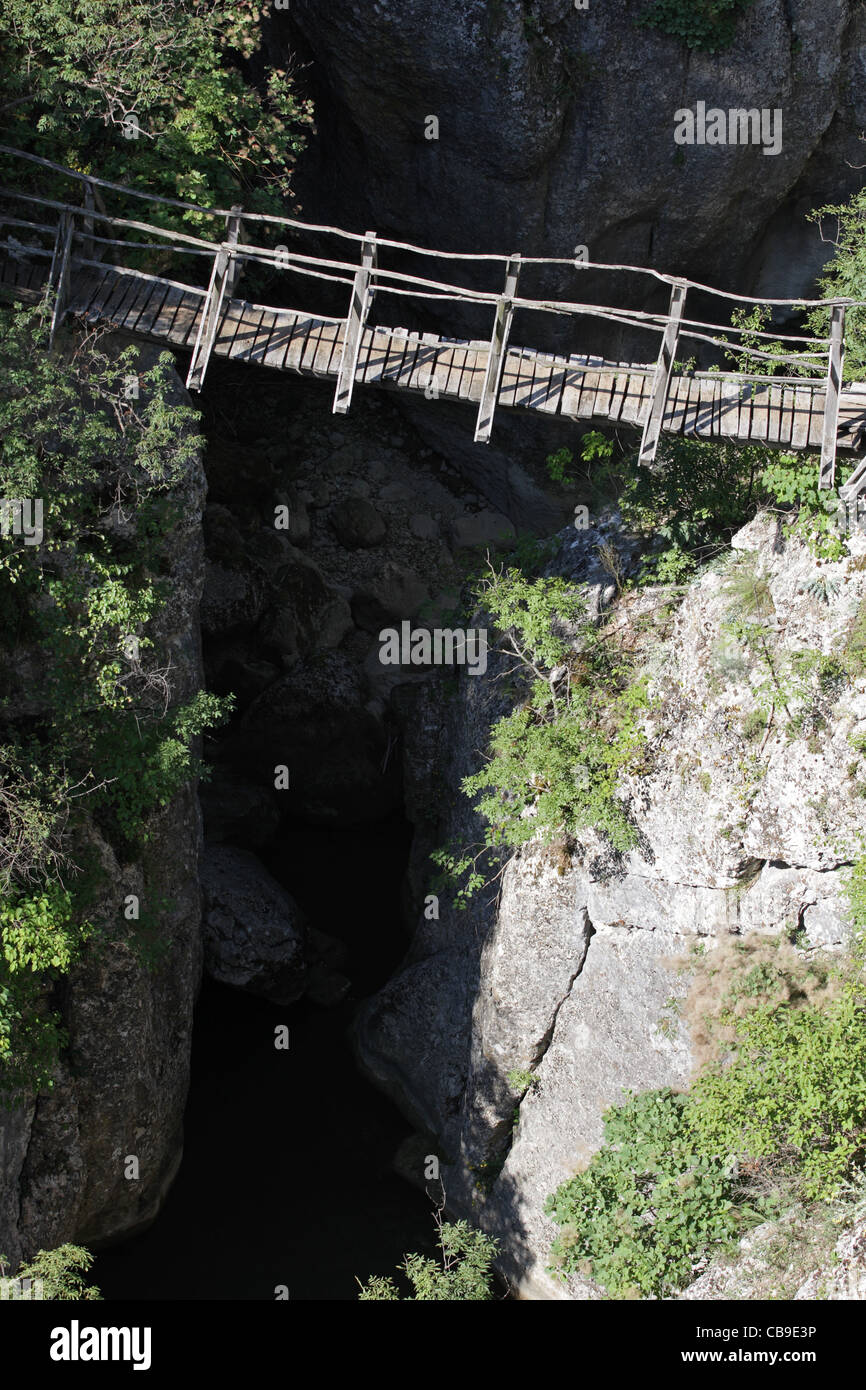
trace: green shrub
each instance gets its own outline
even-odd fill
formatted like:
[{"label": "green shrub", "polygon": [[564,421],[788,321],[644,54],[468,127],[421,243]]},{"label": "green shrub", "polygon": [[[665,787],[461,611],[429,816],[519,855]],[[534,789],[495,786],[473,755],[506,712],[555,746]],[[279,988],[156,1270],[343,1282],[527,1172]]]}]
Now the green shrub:
[{"label": "green shrub", "polygon": [[866,914],[866,857],[860,857],[849,878],[848,895],[856,933],[852,950],[840,957],[797,951],[785,938],[757,935],[694,951],[687,967],[693,976],[685,1008],[699,1069],[688,1092],[656,1091],[634,1095],[604,1115],[604,1143],[584,1170],[561,1185],[545,1206],[562,1229],[553,1246],[554,1269],[595,1278],[614,1297],[665,1297],[690,1280],[701,1261],[724,1249],[754,1222],[779,1215],[796,1204],[834,1203],[858,1180],[866,1154],[866,996],[863,982]]},{"label": "green shrub", "polygon": [[510,1087],[514,1090],[524,1092],[537,1087],[540,1079],[535,1072],[525,1069],[512,1069],[507,1074],[506,1078]]},{"label": "green shrub", "polygon": [[[822,237],[835,245],[835,251],[818,283],[822,294],[827,297],[848,298],[861,301],[866,299],[866,189],[860,189],[845,204],[825,206],[811,213],[811,220],[819,224]],[[866,309],[861,306],[845,309],[845,378],[851,380],[862,380],[866,369]],[[810,333],[826,337],[829,330],[829,310],[815,308],[808,320]]]},{"label": "green shrub", "polygon": [[50,1087],[56,1059],[68,1040],[58,1015],[47,1003],[45,986],[41,978],[30,973],[14,975],[5,960],[0,960],[0,1104],[5,1108],[16,1108],[24,1094]]},{"label": "green shrub", "polygon": [[622,476],[619,505],[625,524],[656,544],[643,560],[639,578],[641,582],[680,583],[689,578],[697,567],[726,548],[732,535],[756,513],[761,502],[755,483],[765,456],[758,448],[711,443],[686,437],[662,437],[653,470],[631,467]]},{"label": "green shrub", "polygon": [[[246,80],[241,66],[252,57],[260,42],[259,7],[248,0],[217,4],[183,0],[6,0],[0,15],[1,78],[6,97],[4,142],[100,176],[207,206],[226,206],[240,199],[257,210],[280,211],[289,192],[293,167],[312,122],[311,104],[297,97],[290,72],[263,59],[259,83]],[[141,133],[137,139],[124,139],[123,120],[130,113],[136,116]],[[170,209],[151,210],[150,215],[170,223]]]},{"label": "green shrub", "polygon": [[739,17],[752,5],[753,0],[653,0],[637,21],[639,25],[657,29],[677,39],[689,47],[715,53],[730,46],[733,42]]},{"label": "green shrub", "polygon": [[665,1296],[687,1282],[697,1262],[714,1246],[733,1240],[757,1214],[737,1204],[737,1183],[728,1160],[701,1149],[684,1118],[690,1099],[665,1089],[633,1095],[622,1104],[610,1108],[604,1115],[604,1144],[585,1170],[562,1184],[547,1201],[544,1209],[563,1228],[553,1245],[554,1270],[594,1278],[615,1298]]},{"label": "green shrub", "polygon": [[568,471],[574,463],[574,454],[568,449],[563,447],[547,456],[546,463],[547,470],[551,479],[563,486],[572,486],[575,480]]},{"label": "green shrub", "polygon": [[728,1147],[753,1159],[778,1157],[800,1177],[806,1198],[833,1198],[857,1162],[862,1162],[866,1140],[866,1011],[862,999],[848,993],[825,1008],[781,1009],[762,1004],[735,1023],[734,1057],[722,1071],[705,1073],[694,1082],[692,1093],[697,1103],[690,1114],[701,1144]]},{"label": "green shrub", "polygon": [[[102,1301],[98,1287],[86,1285],[84,1276],[93,1264],[93,1257],[87,1249],[69,1243],[50,1251],[40,1250],[32,1260],[20,1267],[15,1277],[19,1282],[27,1279],[42,1282],[41,1295],[45,1301]],[[8,1261],[0,1255],[0,1277],[8,1278]],[[29,1296],[22,1293],[22,1298]]]},{"label": "green shrub", "polygon": [[127,401],[122,382],[139,365],[137,348],[126,349],[111,361],[91,337],[69,358],[45,352],[45,306],[0,310],[0,496],[40,498],[44,508],[42,545],[5,545],[0,553],[0,613],[12,618],[2,638],[7,649],[40,653],[36,712],[23,719],[3,712],[20,700],[14,660],[4,661],[0,731],[0,1088],[7,1098],[47,1083],[64,1035],[51,1005],[52,988],[71,968],[92,933],[80,864],[86,827],[93,816],[119,852],[134,851],[145,836],[148,815],[166,804],[199,767],[189,743],[223,716],[231,702],[201,692],[176,709],[168,670],[160,668],[147,630],[168,596],[160,571],[179,517],[172,495],[198,456],[197,413],[175,402],[170,354],[139,375],[140,398]]},{"label": "green shrub", "polygon": [[639,716],[648,705],[645,683],[638,683],[612,695],[587,683],[560,697],[559,707],[554,711],[549,684],[538,680],[527,705],[500,720],[491,732],[487,765],[462,781],[462,789],[470,798],[481,794],[475,806],[488,823],[488,843],[515,848],[533,838],[547,844],[591,827],[606,835],[615,850],[624,851],[632,847],[637,837],[624,803],[617,794],[620,772],[640,766],[646,743]]},{"label": "green shrub", "polygon": [[492,1297],[493,1262],[499,1245],[496,1240],[462,1220],[455,1223],[438,1223],[440,1257],[435,1259],[416,1254],[407,1255],[399,1271],[413,1291],[404,1296],[395,1280],[389,1277],[373,1277],[360,1286],[359,1301],[491,1301]]},{"label": "green shrub", "polygon": [[137,844],[147,836],[145,821],[150,813],[168,805],[184,784],[205,771],[200,760],[192,755],[191,744],[204,730],[212,728],[226,717],[233,704],[233,697],[220,697],[200,690],[190,702],[147,727],[132,730],[127,719],[120,717],[106,720],[93,745],[98,764],[108,775],[105,801],[119,830],[129,844]]},{"label": "green shrub", "polygon": [[828,506],[828,493],[820,491],[818,486],[819,476],[816,457],[809,454],[792,455],[781,453],[768,460],[761,474],[761,484],[771,502],[779,505],[789,513],[788,521],[806,540],[812,550],[819,558],[832,561],[841,559],[846,552],[834,520],[836,501],[833,495]]},{"label": "green shrub", "polygon": [[[631,681],[629,663],[586,619],[582,592],[559,579],[528,580],[516,570],[490,574],[477,595],[505,635],[505,651],[514,655],[518,669],[533,677],[526,700],[492,727],[486,765],[461,783],[465,795],[478,798],[477,808],[487,822],[486,844],[513,848],[535,837],[548,844],[592,825],[607,835],[615,849],[626,849],[634,843],[634,831],[617,790],[621,771],[639,765],[646,741],[641,728],[641,715],[648,703],[645,680]],[[562,633],[577,632],[570,640]]]}]

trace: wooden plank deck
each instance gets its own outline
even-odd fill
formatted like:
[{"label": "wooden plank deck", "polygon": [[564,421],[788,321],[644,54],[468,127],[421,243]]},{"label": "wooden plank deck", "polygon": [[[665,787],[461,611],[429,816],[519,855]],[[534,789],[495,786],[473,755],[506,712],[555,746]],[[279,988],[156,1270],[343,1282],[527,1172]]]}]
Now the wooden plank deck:
[{"label": "wooden plank deck", "polygon": [[[662,431],[734,443],[762,443],[775,448],[819,450],[824,432],[825,383],[780,384],[704,374],[692,377],[672,376],[663,410]],[[507,344],[496,405],[508,409],[529,409],[578,421],[596,420],[641,429],[650,405],[653,365],[610,362],[589,355],[559,356]],[[144,338],[189,349],[196,340],[206,290],[116,266],[76,266],[73,259],[68,312],[90,324],[103,323]],[[355,381],[478,405],[488,366],[489,344],[366,325],[361,332]],[[338,380],[346,326],[291,309],[271,309],[234,298],[225,302],[213,350],[216,356],[322,379]],[[34,299],[44,287],[50,266],[44,258],[0,256],[0,288],[7,296]],[[841,451],[861,451],[866,443],[866,384],[845,387],[839,395],[837,447]]]}]

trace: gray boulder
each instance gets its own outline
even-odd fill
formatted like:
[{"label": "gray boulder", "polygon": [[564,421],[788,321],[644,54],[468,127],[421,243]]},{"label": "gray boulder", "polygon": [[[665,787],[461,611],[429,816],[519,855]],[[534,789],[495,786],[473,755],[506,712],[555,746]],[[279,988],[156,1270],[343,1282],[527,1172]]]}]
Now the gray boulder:
[{"label": "gray boulder", "polygon": [[282,1004],[292,1003],[303,994],[306,982],[305,921],[296,903],[253,854],[230,845],[209,845],[202,856],[200,872],[203,900],[204,968],[213,979]]},{"label": "gray boulder", "polygon": [[370,548],[377,545],[385,538],[386,532],[385,522],[370,502],[358,496],[345,499],[335,505],[330,514],[331,523],[341,544],[349,549]]},{"label": "gray boulder", "polygon": [[277,792],[281,811],[318,824],[350,824],[383,818],[400,803],[399,765],[392,734],[369,708],[370,686],[352,661],[341,653],[329,652],[297,667],[266,690],[245,713],[238,732],[224,750],[225,759],[262,787],[274,788],[275,766],[285,766],[289,773],[289,786]]}]

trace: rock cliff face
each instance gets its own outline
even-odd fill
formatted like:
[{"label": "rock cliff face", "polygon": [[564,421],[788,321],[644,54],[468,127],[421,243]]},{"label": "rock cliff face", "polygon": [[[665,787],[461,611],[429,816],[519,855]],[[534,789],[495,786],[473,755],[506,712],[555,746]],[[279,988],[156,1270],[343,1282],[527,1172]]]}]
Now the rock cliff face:
[{"label": "rock cliff face", "polygon": [[[634,23],[646,6],[618,0],[577,9],[570,0],[334,0],[296,0],[290,15],[317,60],[319,138],[303,192],[306,206],[341,222],[439,248],[567,256],[584,243],[592,260],[649,265],[746,290],[744,278],[777,297],[802,293],[826,251],[802,212],[859,185],[853,166],[863,164],[858,139],[866,121],[862,68],[865,18],[861,7],[843,0],[816,6],[805,0],[756,0],[738,23],[735,43],[717,55],[690,50],[673,38]],[[782,149],[766,157],[756,146],[678,146],[673,141],[674,111],[700,102],[710,107],[782,110]],[[430,115],[438,118],[438,139],[428,139]]]},{"label": "rock cliff face", "polygon": [[[584,245],[592,261],[649,266],[738,292],[782,298],[808,294],[831,248],[805,214],[859,188],[866,112],[866,12],[851,0],[754,0],[738,23],[734,44],[716,55],[689,49],[674,38],[635,23],[651,0],[606,0],[578,10],[572,0],[377,0],[295,0],[286,16],[275,15],[265,31],[275,59],[293,45],[311,60],[305,75],[316,97],[318,137],[300,165],[299,184],[305,218],[445,250],[570,257]],[[518,529],[548,535],[568,519],[545,494],[544,455],[574,439],[553,421],[517,419],[498,411],[492,445],[473,445],[471,413],[452,404],[401,401],[401,408],[429,443],[447,456]],[[759,144],[676,145],[674,112],[700,102],[709,108],[781,111],[781,149],[766,156]],[[511,341],[569,353],[604,350],[615,359],[654,357],[658,339],[642,331],[625,339],[597,320],[563,318],[557,324],[517,311]],[[520,291],[667,311],[667,290],[646,277],[614,277],[525,267]],[[489,312],[427,302],[416,323],[410,302],[382,296],[374,312],[384,320],[458,336],[489,338]],[[499,290],[501,267],[471,267],[472,283]],[[439,278],[443,262],[430,261],[420,271]]]},{"label": "rock cliff face", "polygon": [[[794,651],[850,652],[864,609],[866,536],[852,541],[853,558],[820,568],[804,543],[783,535],[774,518],[760,517],[735,537],[731,553],[690,587],[671,618],[642,640],[642,660],[652,679],[645,770],[621,787],[638,833],[637,849],[617,857],[591,832],[573,850],[526,845],[465,913],[455,911],[442,899],[439,920],[421,920],[402,971],[364,1008],[358,1028],[358,1050],[368,1072],[398,1099],[440,1156],[448,1201],[503,1238],[503,1270],[520,1296],[532,1299],[593,1298],[594,1288],[574,1279],[560,1286],[544,1272],[555,1227],[543,1214],[544,1199],[602,1142],[601,1113],[628,1089],[685,1085],[692,1066],[689,1036],[672,1002],[686,987],[671,965],[697,936],[712,939],[754,930],[792,935],[799,927],[810,944],[838,945],[847,933],[842,881],[862,821],[864,756],[856,752],[866,728],[866,683],[861,662],[852,678],[788,688],[769,725],[755,714],[764,673],[744,649],[733,649],[724,627],[746,576],[764,594],[766,632],[780,673]],[[484,677],[464,677],[456,702],[434,686],[402,693],[409,813],[418,827],[411,885],[416,908],[431,889],[426,853],[436,843],[478,844],[482,830],[457,788],[461,777],[476,769],[489,725],[503,712],[505,697],[495,662]],[[603,606],[612,593],[592,556],[597,533],[563,534],[554,569],[586,584],[591,607]],[[613,611],[636,634],[659,606],[659,595],[645,590]],[[508,1081],[508,1073],[532,1068],[537,1082],[523,1097]],[[436,768],[435,748],[452,749]]]},{"label": "rock cliff face", "polygon": [[[182,1122],[188,1087],[192,1013],[201,975],[199,867],[200,815],[195,789],[190,786],[150,820],[147,847],[137,862],[122,864],[94,826],[91,845],[104,869],[105,888],[92,919],[114,933],[127,894],[138,894],[142,907],[159,902],[158,937],[164,952],[153,966],[123,941],[87,953],[65,983],[60,1013],[71,1044],[57,1070],[54,1086],[25,1108],[0,1115],[0,1249],[13,1263],[71,1240],[91,1245],[133,1233],[154,1218],[179,1166],[183,1145]],[[178,499],[180,517],[167,548],[170,601],[154,620],[150,634],[163,664],[171,667],[174,699],[182,703],[203,685],[198,618],[204,564],[201,519],[206,488],[200,458],[187,477]],[[140,1176],[135,1181],[125,1176],[126,1157],[137,1156]]]}]

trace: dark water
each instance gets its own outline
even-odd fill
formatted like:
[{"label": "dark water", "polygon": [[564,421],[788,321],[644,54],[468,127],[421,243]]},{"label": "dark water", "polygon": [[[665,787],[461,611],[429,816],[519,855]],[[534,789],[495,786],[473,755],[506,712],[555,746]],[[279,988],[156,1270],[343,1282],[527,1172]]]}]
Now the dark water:
[{"label": "dark water", "polygon": [[[273,1300],[276,1285],[287,1285],[292,1300],[355,1300],[355,1276],[390,1273],[407,1251],[432,1248],[431,1204],[390,1170],[391,1157],[410,1129],[393,1105],[357,1074],[346,1032],[358,999],[373,991],[397,965],[407,945],[399,924],[399,889],[409,844],[409,828],[399,821],[334,832],[299,827],[290,831],[268,865],[289,887],[315,926],[348,944],[353,992],[346,1002],[327,1011],[305,1001],[283,1009],[206,980],[196,1011],[184,1162],[162,1213],[148,1233],[100,1253],[93,1274],[106,1299]],[[291,1029],[289,1052],[274,1049],[274,1027],[283,1023]]]}]

